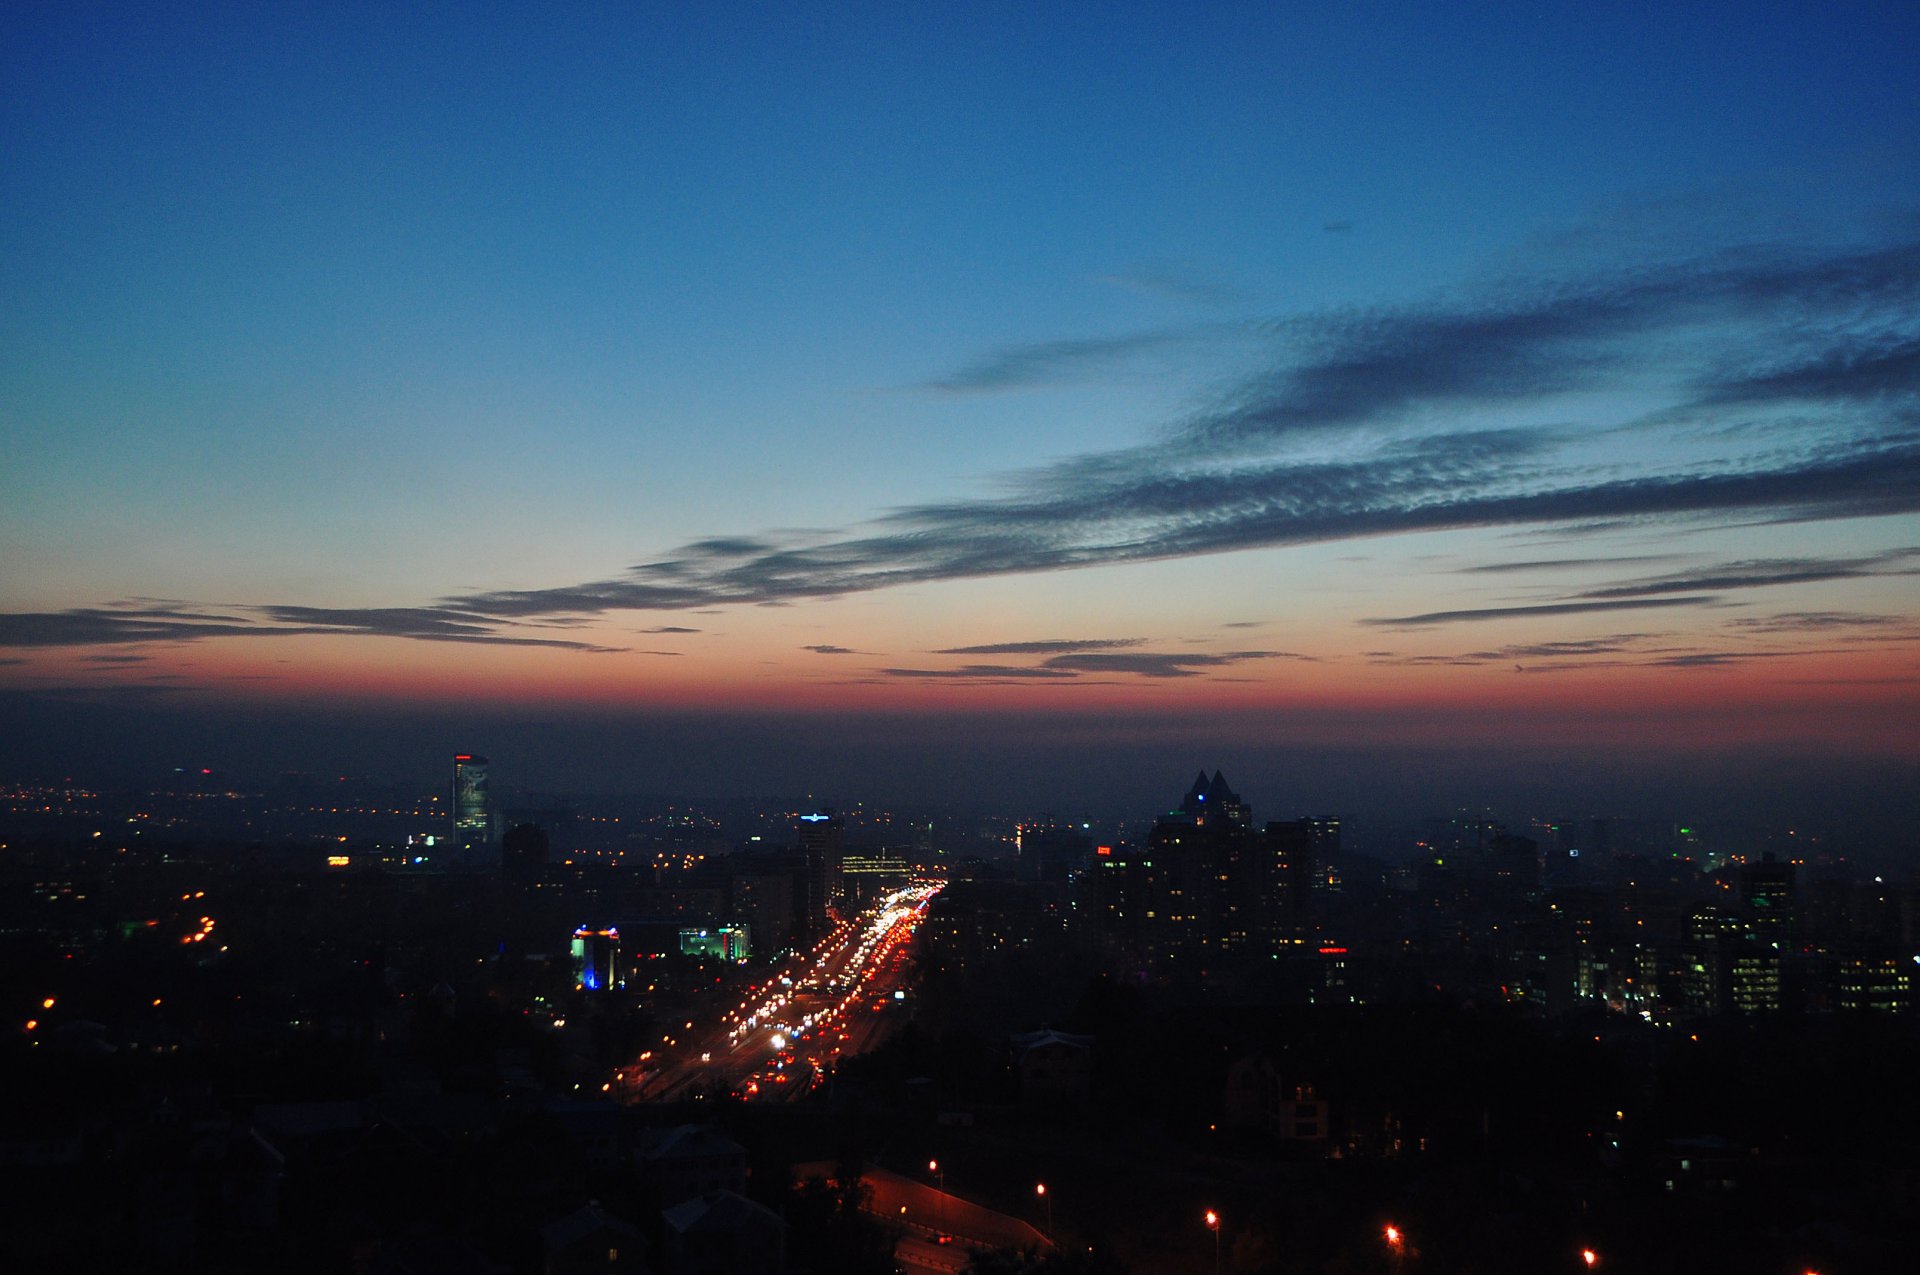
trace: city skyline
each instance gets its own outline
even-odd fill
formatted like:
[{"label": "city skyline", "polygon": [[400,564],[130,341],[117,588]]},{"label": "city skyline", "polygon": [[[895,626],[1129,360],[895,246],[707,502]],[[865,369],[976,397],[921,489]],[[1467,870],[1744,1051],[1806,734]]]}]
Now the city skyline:
[{"label": "city skyline", "polygon": [[1377,11],[1362,24],[1262,7],[1035,14],[1009,10],[467,15],[13,13],[6,21],[9,311],[0,392],[10,459],[0,477],[0,763],[16,771],[248,757],[274,768],[439,768],[455,748],[489,754],[532,787],[680,789],[717,775],[745,790],[1018,791],[1069,782],[1101,801],[1196,759],[1333,810],[1364,798],[1502,800],[1855,806],[1876,790],[1897,823],[1920,789],[1920,95],[1904,65],[1920,34],[1911,12],[1871,5],[1751,20],[1732,6],[1672,14]]}]

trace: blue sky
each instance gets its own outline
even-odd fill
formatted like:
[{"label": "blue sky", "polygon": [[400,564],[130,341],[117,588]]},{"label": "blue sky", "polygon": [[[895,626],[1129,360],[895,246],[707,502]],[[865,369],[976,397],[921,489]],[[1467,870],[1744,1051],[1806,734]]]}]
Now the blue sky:
[{"label": "blue sky", "polygon": [[[1387,655],[1432,673],[1461,655],[1550,649],[1594,684],[1534,706],[1576,716],[1605,692],[1605,668],[1761,666],[1733,621],[1809,615],[1790,654],[1858,684],[1913,674],[1913,432],[1914,244],[1920,236],[1920,15],[1896,6],[583,6],[567,10],[18,6],[0,20],[0,270],[9,302],[0,315],[0,631],[9,693],[232,697],[236,678],[282,677],[289,697],[351,686],[373,698],[430,671],[449,695],[513,679],[562,699],[789,704],[966,681],[988,702],[1099,679],[1112,706],[1180,681],[1200,696],[1473,698],[1452,684],[1378,686],[1377,622],[1446,614]],[[1723,678],[1682,695],[1706,714],[1738,697]],[[1576,559],[1596,565],[1474,577],[1466,569]],[[979,658],[952,652],[1046,641],[1078,646]]]}]

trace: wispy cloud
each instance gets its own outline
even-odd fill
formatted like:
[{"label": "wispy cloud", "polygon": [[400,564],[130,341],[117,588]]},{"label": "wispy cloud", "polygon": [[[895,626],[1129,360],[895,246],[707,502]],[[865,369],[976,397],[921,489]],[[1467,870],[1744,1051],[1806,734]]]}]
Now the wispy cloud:
[{"label": "wispy cloud", "polygon": [[1072,671],[1053,669],[1041,666],[986,664],[973,664],[947,669],[887,668],[878,671],[891,678],[926,680],[982,680],[1071,679],[1076,676]]},{"label": "wispy cloud", "polygon": [[1488,651],[1474,652],[1468,658],[1492,662],[1522,659],[1575,659],[1639,650],[1653,635],[1641,633],[1627,633],[1594,638],[1515,644]]},{"label": "wispy cloud", "polygon": [[1675,561],[1680,555],[1666,554],[1650,554],[1526,560],[1464,566],[1456,569],[1461,574],[1494,574],[1574,570],[1609,569],[1624,566]]},{"label": "wispy cloud", "polygon": [[1005,348],[926,383],[925,388],[951,393],[976,393],[1024,389],[1084,380],[1102,374],[1109,375],[1147,354],[1160,354],[1201,341],[1208,335],[1208,330],[1183,328],[1141,332],[1107,337],[1064,339]]},{"label": "wispy cloud", "polygon": [[432,641],[554,648],[595,653],[613,653],[621,649],[568,640],[520,636],[502,632],[498,618],[446,606],[360,609],[283,605],[270,605],[254,609],[293,632],[303,627],[314,632],[351,633]]},{"label": "wispy cloud", "polygon": [[1806,558],[1751,560],[1729,563],[1709,568],[1634,581],[1588,590],[1578,596],[1592,598],[1625,598],[1685,591],[1750,589],[1887,575],[1909,575],[1920,573],[1912,564],[1920,557],[1920,549],[1901,548],[1870,556],[1846,558]]},{"label": "wispy cloud", "polygon": [[[1743,663],[1834,654],[1851,641],[1884,637],[1907,641],[1920,640],[1920,626],[1900,617],[1841,612],[1783,614],[1769,617],[1740,616],[1720,621],[1718,628],[1719,645],[1671,632],[1630,632],[1583,638],[1517,643],[1468,652],[1403,654],[1383,650],[1363,653],[1370,663],[1407,666],[1511,666],[1528,673],[1626,667],[1673,669],[1727,667]],[[1823,639],[1821,643],[1808,643],[1807,638]]]},{"label": "wispy cloud", "polygon": [[813,644],[803,646],[801,649],[818,654],[827,655],[845,655],[862,653],[852,648],[828,644]]},{"label": "wispy cloud", "polygon": [[[1401,666],[1500,667],[1528,673],[1546,673],[1634,666],[1653,667],[1672,664],[1675,660],[1696,660],[1705,653],[1696,645],[1677,645],[1671,634],[1632,632],[1586,638],[1509,644],[1496,648],[1454,653],[1429,653],[1403,656],[1388,652],[1368,652],[1371,663]],[[1727,662],[1731,657],[1724,654],[1713,663]]]},{"label": "wispy cloud", "polygon": [[1050,639],[989,644],[941,649],[933,653],[947,655],[1016,655],[1109,650],[1136,647],[1144,643],[1144,639],[1134,638],[1114,639]]},{"label": "wispy cloud", "polygon": [[1728,627],[1755,633],[1828,633],[1838,630],[1880,629],[1892,626],[1914,627],[1916,622],[1909,618],[1890,615],[1853,612],[1824,611],[1820,612],[1789,612],[1763,617],[1741,617],[1728,622]]},{"label": "wispy cloud", "polygon": [[915,507],[887,516],[876,533],[785,549],[696,574],[679,570],[669,579],[641,566],[625,577],[546,589],[490,592],[448,599],[448,606],[496,618],[804,600],[918,583],[1195,555],[1369,535],[1557,521],[1599,511],[1640,517],[1787,509],[1804,518],[1835,518],[1920,509],[1920,439],[1756,472],[1717,472],[1652,476],[1520,490],[1533,448],[1523,436],[1464,435],[1391,446],[1367,461],[1288,462],[1205,475],[1134,474],[1124,481],[1088,482],[1046,496]]},{"label": "wispy cloud", "polygon": [[[1117,640],[1104,643],[1077,644],[1082,648],[1055,654],[1036,664],[972,664],[950,669],[892,668],[880,670],[889,677],[928,680],[975,680],[985,678],[1040,680],[1080,679],[1084,674],[1155,679],[1198,677],[1207,671],[1255,660],[1313,658],[1293,652],[1254,650],[1213,653],[1171,653],[1088,649],[1104,645],[1122,645]],[[1060,644],[1039,642],[1003,644],[1000,651],[1011,654],[1036,654],[1060,650]],[[949,653],[970,653],[968,648],[958,648]]]},{"label": "wispy cloud", "polygon": [[236,608],[233,614],[148,609],[78,608],[59,612],[0,613],[0,648],[34,648],[192,642],[211,638],[334,635],[384,636],[428,641],[551,648],[604,654],[620,649],[561,639],[520,636],[501,631],[502,620],[442,607],[367,609],[342,609],[290,606]]},{"label": "wispy cloud", "polygon": [[1759,660],[1790,658],[1808,654],[1802,651],[1726,650],[1686,652],[1656,657],[1647,662],[1657,667],[1679,668],[1724,667]]},{"label": "wispy cloud", "polygon": [[1112,674],[1128,674],[1153,678],[1193,677],[1205,670],[1256,660],[1280,658],[1307,658],[1293,653],[1277,651],[1238,651],[1223,653],[1168,653],[1136,652],[1114,653],[1095,652],[1054,656],[1043,665],[1050,669]]},{"label": "wispy cloud", "polygon": [[[1920,278],[1920,243],[1906,241],[1853,251],[1795,252],[1763,247],[1727,251],[1702,260],[1624,269],[1577,281],[1522,281],[1453,303],[1310,319],[1290,329],[1312,341],[1314,352],[1249,382],[1238,401],[1189,427],[1196,436],[1225,443],[1394,421],[1415,408],[1489,408],[1661,377],[1675,398],[1672,413],[1751,403],[1763,385],[1770,401],[1827,405],[1860,402],[1891,391],[1912,392],[1911,366],[1896,358],[1900,372],[1889,375],[1886,346],[1915,340],[1913,317],[1896,311],[1913,303]],[[1686,365],[1725,369],[1699,378],[1674,371]],[[1754,368],[1756,352],[1769,366]]]},{"label": "wispy cloud", "polygon": [[1672,598],[1653,598],[1627,601],[1571,602],[1449,610],[1394,617],[1376,617],[1364,619],[1359,623],[1376,626],[1407,627],[1463,622],[1491,621],[1521,617],[1552,616],[1600,612],[1708,605],[1717,600],[1709,595]]}]

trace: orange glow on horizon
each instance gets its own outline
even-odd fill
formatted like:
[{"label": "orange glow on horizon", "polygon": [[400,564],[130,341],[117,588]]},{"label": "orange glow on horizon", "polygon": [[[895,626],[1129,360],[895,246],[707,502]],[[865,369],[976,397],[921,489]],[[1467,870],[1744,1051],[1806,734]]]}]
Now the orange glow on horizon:
[{"label": "orange glow on horizon", "polygon": [[851,652],[826,656],[759,640],[688,647],[683,655],[601,654],[537,647],[461,645],[456,661],[442,643],[331,635],[259,639],[222,638],[158,649],[138,664],[100,666],[75,649],[36,653],[0,680],[26,688],[49,673],[104,688],[156,673],[168,675],[174,702],[230,707],[396,708],[460,703],[498,709],[575,710],[588,715],[651,711],[736,715],[806,713],[987,716],[1037,714],[1108,721],[1114,730],[1166,729],[1168,721],[1214,716],[1213,732],[1286,730],[1308,745],[1427,745],[1487,737],[1565,747],[1641,745],[1732,747],[1819,742],[1901,757],[1920,756],[1920,739],[1910,729],[1920,698],[1904,643],[1832,647],[1739,662],[1673,666],[1587,662],[1384,663],[1361,651],[1332,647],[1310,660],[1252,660],[1177,678],[1082,672],[1078,677],[937,679],[889,676],[887,668],[964,668],[969,657]]}]

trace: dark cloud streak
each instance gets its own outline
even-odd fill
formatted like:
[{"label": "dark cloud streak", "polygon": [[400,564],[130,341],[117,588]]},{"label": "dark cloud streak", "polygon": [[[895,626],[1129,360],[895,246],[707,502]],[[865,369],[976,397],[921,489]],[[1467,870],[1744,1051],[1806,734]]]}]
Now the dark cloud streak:
[{"label": "dark cloud streak", "polygon": [[1718,591],[1813,583],[1878,576],[1916,574],[1913,568],[1904,565],[1920,555],[1920,550],[1899,549],[1868,557],[1816,559],[1771,559],[1728,563],[1715,568],[1623,583],[1589,590],[1578,596],[1590,598],[1625,598],[1685,591],[1707,590]]},{"label": "dark cloud streak", "polygon": [[1126,638],[1122,639],[1092,639],[1086,640],[1054,639],[1001,643],[941,649],[932,653],[946,655],[1000,655],[1033,654],[1108,650],[1135,647],[1143,644],[1144,639]]},{"label": "dark cloud streak", "polygon": [[1627,610],[1709,605],[1717,600],[1711,595],[1595,602],[1564,602],[1530,605],[1449,610],[1397,617],[1378,617],[1365,619],[1359,622],[1371,626],[1408,627],[1463,622],[1479,622],[1524,617],[1553,616]]}]

